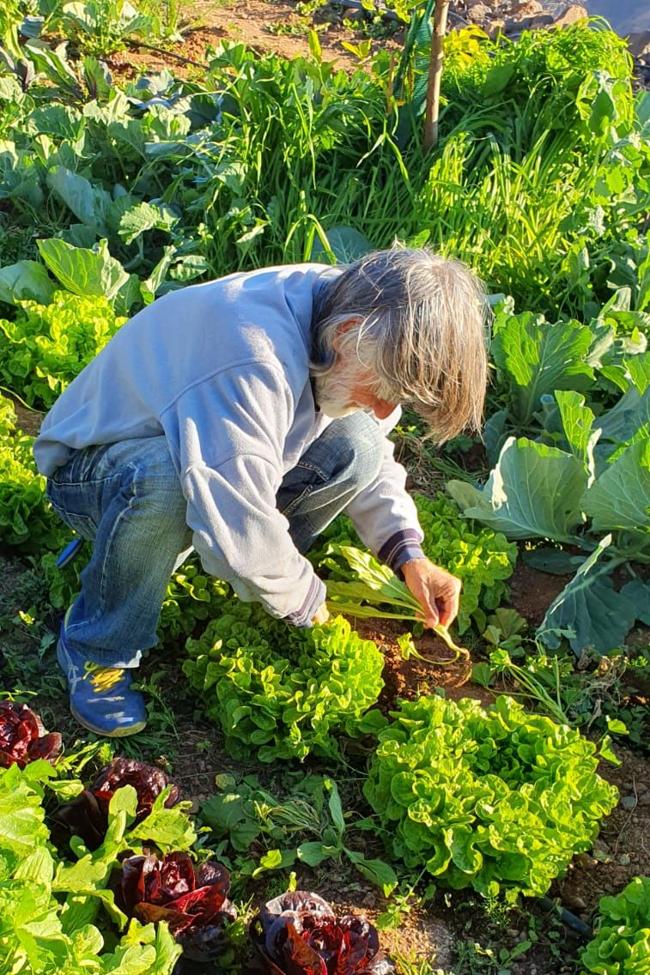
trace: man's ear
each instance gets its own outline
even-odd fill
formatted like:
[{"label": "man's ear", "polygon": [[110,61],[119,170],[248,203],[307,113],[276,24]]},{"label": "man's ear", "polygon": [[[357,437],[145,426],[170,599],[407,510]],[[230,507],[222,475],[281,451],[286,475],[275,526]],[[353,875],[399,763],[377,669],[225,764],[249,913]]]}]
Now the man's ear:
[{"label": "man's ear", "polygon": [[332,341],[333,350],[338,354],[339,352],[341,339],[344,333],[348,331],[352,328],[358,325],[362,320],[358,317],[350,317],[350,318],[341,322],[336,328],[336,333]]}]

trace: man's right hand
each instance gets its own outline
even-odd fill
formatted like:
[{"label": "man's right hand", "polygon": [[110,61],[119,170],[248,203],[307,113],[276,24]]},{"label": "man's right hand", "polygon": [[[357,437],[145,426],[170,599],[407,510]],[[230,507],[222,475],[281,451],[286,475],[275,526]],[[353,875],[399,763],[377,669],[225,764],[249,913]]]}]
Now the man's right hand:
[{"label": "man's right hand", "polygon": [[325,603],[323,603],[314,615],[311,621],[313,625],[317,625],[324,624],[329,618],[330,614]]}]

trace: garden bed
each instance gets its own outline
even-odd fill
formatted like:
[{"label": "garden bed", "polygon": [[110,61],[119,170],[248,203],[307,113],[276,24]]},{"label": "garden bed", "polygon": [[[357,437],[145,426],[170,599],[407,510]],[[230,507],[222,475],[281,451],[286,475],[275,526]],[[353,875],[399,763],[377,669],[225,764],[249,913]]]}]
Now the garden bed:
[{"label": "garden bed", "polygon": [[[109,759],[109,746],[79,732],[54,658],[58,624],[78,585],[77,568],[55,571],[54,555],[69,537],[49,510],[31,459],[31,441],[48,406],[128,317],[163,289],[265,264],[338,258],[342,241],[360,248],[426,243],[471,262],[486,280],[495,308],[492,382],[483,444],[464,438],[435,449],[415,416],[405,416],[395,438],[414,487],[428,556],[462,578],[465,595],[453,636],[473,657],[448,664],[450,649],[437,635],[415,636],[415,646],[431,663],[408,654],[408,622],[354,619],[361,641],[342,619],[307,632],[291,630],[244,605],[190,561],[170,584],[162,616],[160,646],[147,655],[139,675],[150,709],[147,729],[115,747],[170,774],[204,828],[193,851],[227,861],[242,922],[218,969],[240,973],[252,958],[243,930],[255,909],[292,883],[322,894],[339,913],[367,914],[402,975],[555,975],[580,971],[579,957],[602,894],[617,894],[636,876],[649,874],[647,536],[647,340],[650,300],[647,228],[649,156],[643,153],[648,104],[634,99],[629,64],[620,40],[597,27],[527,34],[516,44],[489,41],[475,31],[454,34],[448,45],[440,146],[427,156],[421,152],[417,90],[407,87],[427,62],[428,48],[415,46],[403,89],[395,72],[404,40],[378,16],[349,25],[285,2],[239,6],[194,4],[185,12],[195,23],[180,42],[148,36],[98,52],[97,37],[78,28],[66,60],[50,48],[44,61],[16,34],[31,68],[3,69],[2,121],[8,193],[1,212],[3,306],[0,328],[0,447],[8,475],[0,487],[0,606],[2,697],[26,702],[65,743],[64,762],[93,774]],[[360,543],[344,519],[330,528],[314,563],[329,582],[351,577],[339,553]],[[383,806],[377,805],[381,768],[409,752],[419,772],[401,768]],[[531,860],[523,864],[499,800],[506,793]],[[533,840],[541,828],[557,859],[554,873]],[[79,60],[88,50],[106,54],[120,92],[94,59]],[[235,163],[224,179],[218,156],[226,143]],[[622,764],[606,764],[609,733]],[[243,816],[224,827],[222,803]],[[135,86],[136,77],[161,68],[169,72]],[[435,749],[447,733],[455,761]],[[245,668],[256,694],[232,678]],[[534,894],[508,905],[525,881]],[[92,273],[69,274],[68,257]],[[303,833],[292,831],[298,811],[306,815]],[[486,841],[484,821],[497,832],[495,846]],[[337,76],[326,64],[333,57],[346,71]],[[427,822],[425,837],[411,824]]]}]

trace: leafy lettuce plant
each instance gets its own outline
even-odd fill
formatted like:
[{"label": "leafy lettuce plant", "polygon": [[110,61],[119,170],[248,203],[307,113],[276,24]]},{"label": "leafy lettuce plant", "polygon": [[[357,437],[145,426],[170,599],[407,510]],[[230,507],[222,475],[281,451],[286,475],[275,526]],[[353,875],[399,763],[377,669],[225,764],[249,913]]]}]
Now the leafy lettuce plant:
[{"label": "leafy lettuce plant", "polygon": [[210,576],[203,571],[197,559],[192,559],[186,563],[171,577],[162,606],[159,627],[159,632],[161,640],[167,640],[190,636],[196,629],[219,613],[222,609],[224,600],[231,591],[227,583]]},{"label": "leafy lettuce plant", "polygon": [[0,766],[7,768],[15,763],[22,768],[28,763],[40,758],[55,763],[62,750],[62,738],[59,732],[47,732],[39,716],[25,704],[18,704],[8,701],[0,701]]},{"label": "leafy lettuce plant", "polygon": [[15,410],[11,401],[0,394],[0,467],[2,474],[0,481],[0,541],[15,546],[26,552],[58,548],[65,537],[65,530],[51,509],[45,495],[45,478],[38,474],[32,455],[33,438],[21,433],[17,426]]},{"label": "leafy lettuce plant", "polygon": [[227,897],[230,883],[229,871],[222,865],[213,861],[206,861],[197,867],[187,853],[172,852],[159,859],[154,855],[128,857],[121,862],[121,872],[117,885],[117,904],[130,916],[135,916],[146,922],[165,921],[188,959],[198,961],[209,961],[222,948],[225,925],[236,918],[236,910]]},{"label": "leafy lettuce plant", "polygon": [[203,697],[208,716],[221,725],[229,751],[235,756],[250,756],[252,748],[263,762],[292,758],[303,760],[310,752],[323,756],[336,757],[340,754],[336,734],[355,735],[365,728],[363,715],[376,702],[382,687],[383,657],[374,642],[360,638],[344,618],[338,617],[324,625],[302,630],[270,619],[260,607],[231,599],[222,604],[222,615],[212,621],[198,639],[187,639],[186,648],[189,658],[183,665],[184,672]]},{"label": "leafy lettuce plant", "polygon": [[33,301],[22,301],[15,321],[0,320],[0,331],[4,339],[0,347],[0,376],[9,387],[16,390],[32,406],[46,409],[52,406],[59,395],[93,357],[100,351],[126,319],[117,315],[108,299],[104,296],[82,297],[62,291],[54,292],[51,302],[45,306]]},{"label": "leafy lettuce plant", "polygon": [[410,868],[424,868],[443,885],[457,889],[471,886],[485,896],[504,892],[513,901],[518,894],[543,895],[554,878],[563,873],[574,854],[589,849],[598,831],[600,821],[617,802],[617,790],[598,776],[596,746],[573,730],[546,717],[527,713],[520,704],[502,696],[488,710],[469,698],[458,702],[425,696],[414,702],[403,702],[387,728],[379,732],[379,744],[363,791],[387,833],[392,853]]},{"label": "leafy lettuce plant", "polygon": [[337,917],[331,906],[320,896],[304,891],[289,891],[266,903],[251,924],[251,936],[266,968],[273,975],[388,975],[395,970],[380,950],[377,930],[363,917],[352,915]]},{"label": "leafy lettuce plant", "polygon": [[104,840],[108,823],[110,802],[117,790],[129,784],[136,790],[137,802],[134,823],[139,823],[151,812],[156,798],[167,788],[167,796],[164,803],[164,808],[170,808],[179,802],[180,794],[177,786],[173,785],[168,789],[170,783],[167,775],[158,768],[133,759],[117,757],[99,773],[93,784],[55,812],[56,823],[63,825],[70,835],[75,835],[81,838],[89,850],[96,850]]},{"label": "leafy lettuce plant", "polygon": [[507,581],[513,572],[517,556],[516,545],[508,541],[503,533],[467,520],[453,501],[441,494],[434,499],[418,494],[415,499],[420,524],[424,532],[423,549],[427,557],[459,578],[463,585],[461,604],[456,625],[461,636],[473,622],[479,630],[485,628],[486,612],[495,610],[508,594]]},{"label": "leafy lettuce plant", "polygon": [[[160,975],[170,975],[181,952],[165,923],[141,925],[136,919],[130,922],[115,905],[113,893],[108,886],[109,874],[122,850],[142,846],[135,830],[129,830],[127,808],[136,808],[128,787],[112,803],[107,841],[95,855],[84,854],[74,863],[59,858],[50,842],[44,807],[44,786],[57,774],[46,761],[34,761],[21,770],[17,764],[0,771],[0,954],[4,972],[37,972],[41,975],[109,975],[137,975],[155,971]],[[194,841],[197,835],[178,822],[177,811],[166,810],[162,815],[156,811],[147,831],[158,845],[172,836],[175,842]],[[118,939],[108,923],[109,916],[123,930]]]},{"label": "leafy lettuce plant", "polygon": [[635,877],[618,895],[603,897],[600,901],[595,936],[582,951],[580,957],[581,975],[643,975],[649,970],[650,956],[650,877]]}]

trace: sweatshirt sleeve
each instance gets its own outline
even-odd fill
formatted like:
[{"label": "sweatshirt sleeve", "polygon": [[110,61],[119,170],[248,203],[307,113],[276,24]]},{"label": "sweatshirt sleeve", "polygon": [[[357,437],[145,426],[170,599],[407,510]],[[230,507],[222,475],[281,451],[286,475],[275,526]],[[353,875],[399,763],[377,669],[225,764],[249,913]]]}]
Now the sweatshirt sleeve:
[{"label": "sweatshirt sleeve", "polygon": [[[408,560],[425,557],[421,545],[424,535],[419,523],[416,506],[406,489],[406,470],[394,459],[394,445],[386,435],[383,460],[378,474],[374,481],[354,498],[347,508],[346,513],[352,520],[362,541],[382,561],[389,565],[394,572],[399,573],[400,567]],[[400,411],[397,410],[380,425],[387,434],[399,420]]]},{"label": "sweatshirt sleeve", "polygon": [[182,489],[187,501],[187,522],[193,533],[193,543],[207,572],[230,583],[242,600],[261,602],[270,614],[300,626],[307,625],[325,598],[325,588],[308,561],[297,551],[290,537],[288,521],[276,508],[276,495],[282,479],[282,446],[293,416],[293,397],[279,366],[248,362],[226,371],[185,391],[164,413],[162,419],[168,439],[178,445]]}]

